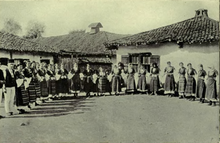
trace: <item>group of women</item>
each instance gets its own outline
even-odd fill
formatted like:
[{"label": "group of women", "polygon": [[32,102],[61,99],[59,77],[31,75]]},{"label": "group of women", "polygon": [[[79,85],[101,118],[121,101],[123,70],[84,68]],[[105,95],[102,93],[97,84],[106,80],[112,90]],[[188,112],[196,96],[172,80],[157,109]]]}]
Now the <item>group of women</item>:
[{"label": "group of women", "polygon": [[107,92],[111,93],[109,80],[107,79],[106,72],[100,66],[99,71],[95,71],[91,69],[89,64],[87,64],[86,68],[82,73],[80,70],[77,63],[74,64],[72,69],[69,72],[65,69],[63,64],[57,65],[59,64],[47,64],[44,62],[40,63],[26,61],[23,63],[15,65],[14,72],[15,70],[16,88],[16,106],[28,106],[30,109],[32,105],[34,106],[47,100],[59,99],[68,96],[73,95],[77,97],[79,93],[83,91],[86,92],[86,96],[90,97],[92,91],[96,96],[102,95]]},{"label": "group of women", "polygon": [[[216,82],[216,78],[218,74],[217,70],[213,67],[209,67],[208,73],[203,69],[203,65],[200,63],[198,72],[193,68],[191,63],[187,63],[187,69],[181,61],[179,64],[180,67],[178,71],[179,78],[175,83],[174,74],[175,68],[172,66],[170,60],[164,70],[165,81],[163,85],[159,78],[160,70],[157,64],[153,63],[149,73],[147,71],[144,66],[140,66],[137,73],[131,64],[128,67],[127,72],[124,71],[123,67],[119,67],[115,66],[113,70],[112,85],[112,91],[117,94],[121,92],[121,88],[125,87],[126,88],[125,92],[134,94],[135,93],[148,93],[152,95],[157,95],[160,89],[164,89],[164,94],[170,97],[178,95],[180,99],[185,98],[191,101],[195,101],[197,97],[201,103],[208,101],[210,106],[213,104],[215,106],[218,99],[217,93]],[[149,80],[149,85],[147,82],[147,78],[151,79]],[[195,79],[197,74],[197,82]]]},{"label": "group of women", "polygon": [[[171,66],[171,62],[167,62],[167,67],[164,69],[165,81],[163,85],[159,78],[160,70],[157,64],[153,63],[149,73],[144,66],[140,66],[136,73],[132,65],[128,65],[127,71],[122,65],[115,65],[112,69],[112,71],[107,71],[100,67],[99,70],[92,70],[89,64],[86,65],[86,69],[81,72],[77,63],[74,64],[72,69],[68,72],[61,63],[60,67],[58,64],[47,64],[44,62],[40,63],[27,61],[22,64],[17,64],[15,70],[15,77],[17,82],[16,93],[16,102],[17,106],[27,106],[30,108],[32,104],[36,105],[47,100],[52,100],[56,98],[61,98],[65,96],[74,95],[76,98],[80,92],[84,91],[89,98],[93,92],[95,96],[105,95],[105,93],[112,93],[119,96],[124,88],[127,94],[143,93],[146,94],[157,95],[159,90],[163,87],[165,94],[172,98],[177,92],[180,98],[185,98],[193,101],[197,98],[199,98],[201,103],[205,103],[205,99],[209,101],[209,105],[215,105],[217,100],[216,77],[219,73],[212,67],[210,67],[208,73],[203,69],[203,65],[199,65],[199,69],[198,72],[193,68],[191,63],[187,64],[187,68],[185,68],[183,62],[179,63],[180,67],[178,71],[179,77],[178,82],[175,82],[174,75],[175,68]],[[195,76],[198,73],[198,79],[196,83]],[[151,78],[149,84],[147,82],[147,78]]]}]

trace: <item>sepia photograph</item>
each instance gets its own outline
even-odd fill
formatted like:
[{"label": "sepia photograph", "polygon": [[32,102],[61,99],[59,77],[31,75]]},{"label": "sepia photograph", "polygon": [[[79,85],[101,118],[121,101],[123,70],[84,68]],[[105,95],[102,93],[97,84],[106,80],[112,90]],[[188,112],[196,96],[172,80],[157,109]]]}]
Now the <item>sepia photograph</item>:
[{"label": "sepia photograph", "polygon": [[12,1],[0,0],[0,143],[7,143],[220,143],[220,132],[219,125],[220,121],[219,98],[219,22],[220,8],[219,0],[62,0],[28,0],[24,1],[16,0]]}]

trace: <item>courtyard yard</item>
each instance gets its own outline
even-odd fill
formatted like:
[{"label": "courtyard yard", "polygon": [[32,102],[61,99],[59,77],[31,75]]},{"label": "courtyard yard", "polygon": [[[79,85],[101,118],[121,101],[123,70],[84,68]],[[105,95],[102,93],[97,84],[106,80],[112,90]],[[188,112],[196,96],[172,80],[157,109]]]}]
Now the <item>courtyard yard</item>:
[{"label": "courtyard yard", "polygon": [[[218,106],[214,107],[199,103],[176,98],[169,98],[165,96],[133,95],[124,95],[122,96],[107,96],[87,98],[83,96],[78,97],[78,99],[70,99],[49,101],[33,108],[30,112],[26,114],[16,115],[12,117],[0,119],[0,139],[1,143],[217,143],[219,138],[219,129],[218,125],[219,121],[219,110]],[[1,105],[0,111],[4,112],[4,107]]]}]

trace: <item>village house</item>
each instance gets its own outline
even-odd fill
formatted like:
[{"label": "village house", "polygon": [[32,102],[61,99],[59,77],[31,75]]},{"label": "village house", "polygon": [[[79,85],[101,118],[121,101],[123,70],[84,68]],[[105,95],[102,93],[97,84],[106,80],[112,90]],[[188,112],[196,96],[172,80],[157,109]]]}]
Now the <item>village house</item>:
[{"label": "village house", "polygon": [[0,33],[0,57],[6,57],[10,59],[15,59],[15,62],[20,62],[18,61],[22,59],[24,60],[28,60],[37,62],[46,61],[50,63],[55,63],[58,56],[58,52],[60,52],[55,49],[57,48],[46,46],[44,44],[44,46],[38,43],[34,42],[28,40],[12,34],[1,32]]},{"label": "village house", "polygon": [[0,33],[0,57],[6,57],[10,59],[14,59],[16,64],[17,63],[18,63],[22,60],[27,60],[31,61],[40,62],[39,63],[43,61],[49,64],[58,63],[60,64],[63,63],[66,69],[70,70],[75,62],[79,63],[81,70],[85,69],[86,65],[87,64],[91,64],[92,68],[97,69],[101,66],[106,69],[110,70],[111,68],[112,62],[110,58],[110,56],[105,53],[96,53],[74,52],[62,50],[60,50],[57,48],[44,45],[22,38],[19,37],[12,34],[1,32]]},{"label": "village house", "polygon": [[69,34],[49,37],[42,37],[35,39],[31,40],[38,43],[39,43],[43,45],[47,45],[55,47],[60,51],[59,54],[59,58],[58,58],[60,63],[64,63],[66,69],[70,69],[74,63],[78,61],[80,65],[81,65],[83,69],[86,63],[90,63],[92,68],[98,70],[97,66],[98,67],[103,67],[109,70],[110,70],[112,63],[116,63],[116,53],[113,51],[108,51],[103,44],[105,42],[128,36],[129,35],[117,34],[104,31],[101,31],[98,29],[103,27],[101,23],[99,22],[97,23],[93,23],[88,26],[89,27],[89,31],[79,30],[74,30],[69,32]]},{"label": "village house", "polygon": [[[219,71],[219,21],[214,20],[209,17],[207,9],[200,9],[196,11],[195,16],[189,19],[176,23],[166,26],[133,35],[115,40],[110,41],[105,43],[106,49],[116,51],[117,62],[115,63],[121,62],[125,64],[132,63],[136,70],[137,70],[138,65],[142,64],[149,70],[151,63],[157,62],[161,70],[161,80],[164,81],[163,74],[164,68],[167,66],[167,62],[171,60],[172,66],[176,67],[175,78],[178,78],[179,63],[182,62],[186,65],[191,62],[193,66],[198,71],[198,64],[203,64],[205,70],[208,70],[208,67],[213,66]],[[217,84],[219,79],[217,78]]]},{"label": "village house", "polygon": [[66,69],[69,70],[72,68],[74,63],[78,63],[80,70],[83,71],[86,69],[86,65],[89,64],[90,64],[90,67],[95,70],[99,70],[100,67],[104,68],[105,70],[110,71],[112,66],[112,64],[111,55],[104,53],[95,53],[77,52],[71,51],[61,50],[59,56],[60,60],[58,60],[63,62],[61,63],[64,63]]}]

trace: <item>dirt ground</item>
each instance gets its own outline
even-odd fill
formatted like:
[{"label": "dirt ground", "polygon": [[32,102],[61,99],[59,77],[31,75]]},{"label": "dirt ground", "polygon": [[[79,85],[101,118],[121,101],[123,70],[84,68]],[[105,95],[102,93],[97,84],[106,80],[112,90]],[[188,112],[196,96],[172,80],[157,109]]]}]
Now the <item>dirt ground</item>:
[{"label": "dirt ground", "polygon": [[[107,96],[87,98],[81,96],[77,99],[56,100],[44,103],[32,109],[28,114],[16,115],[12,117],[0,119],[0,142],[3,143],[217,143],[219,139],[219,106],[214,107],[199,103],[176,98],[169,98],[165,96],[133,95],[125,95],[123,96]],[[3,112],[4,108],[1,106],[0,111]]]}]

